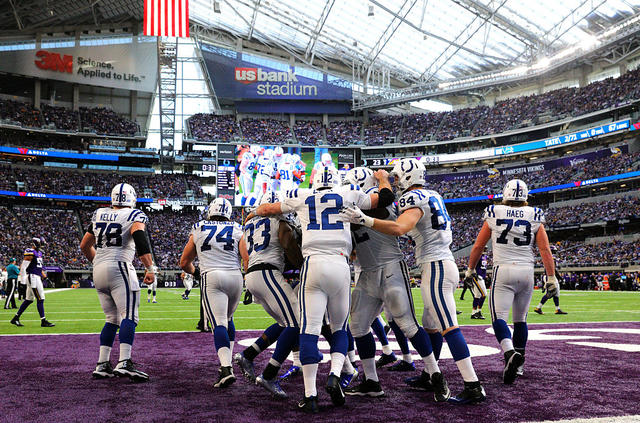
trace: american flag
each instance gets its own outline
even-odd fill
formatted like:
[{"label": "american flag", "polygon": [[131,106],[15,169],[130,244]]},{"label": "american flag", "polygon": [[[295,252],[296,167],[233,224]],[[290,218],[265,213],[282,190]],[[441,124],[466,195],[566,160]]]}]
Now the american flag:
[{"label": "american flag", "polygon": [[151,36],[184,37],[189,37],[188,0],[144,0],[144,35]]}]

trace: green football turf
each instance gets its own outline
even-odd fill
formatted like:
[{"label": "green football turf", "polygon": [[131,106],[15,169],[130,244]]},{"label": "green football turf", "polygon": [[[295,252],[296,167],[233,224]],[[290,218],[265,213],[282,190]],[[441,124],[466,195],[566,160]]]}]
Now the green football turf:
[{"label": "green football turf", "polygon": [[[104,322],[104,318],[96,293],[93,289],[73,289],[53,292],[47,289],[45,305],[47,319],[57,324],[55,328],[41,328],[35,303],[31,305],[21,318],[24,327],[20,328],[13,326],[9,322],[15,311],[0,309],[0,334],[89,333],[99,333]],[[563,291],[560,296],[562,309],[569,315],[555,315],[553,301],[548,301],[543,308],[545,315],[534,314],[533,310],[542,296],[541,291],[534,291],[528,322],[533,323],[620,321],[637,321],[640,317],[639,301],[640,292],[601,292]],[[146,289],[143,289],[140,307],[140,323],[137,331],[193,331],[199,318],[199,289],[194,289],[189,300],[181,300],[182,289],[159,289],[156,304],[146,302]],[[261,306],[254,304],[247,306],[240,304],[234,318],[237,329],[264,329],[274,321],[263,311]],[[468,291],[464,301],[459,301],[460,289],[456,293],[457,308],[463,312],[458,318],[460,324],[490,324],[488,303],[484,304],[483,312],[487,319],[483,321],[469,320],[472,298]],[[423,306],[420,291],[417,287],[413,292],[417,315],[421,316]]]}]

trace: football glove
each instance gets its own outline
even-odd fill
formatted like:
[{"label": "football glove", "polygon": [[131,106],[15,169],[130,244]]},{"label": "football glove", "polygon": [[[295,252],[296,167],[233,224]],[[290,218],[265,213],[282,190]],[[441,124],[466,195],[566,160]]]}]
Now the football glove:
[{"label": "football glove", "polygon": [[200,270],[199,267],[195,267],[195,272],[194,270],[193,276],[195,281],[200,282],[201,276]]},{"label": "football glove", "polygon": [[555,275],[551,276],[547,276],[546,279],[545,288],[549,297],[552,297],[558,294],[558,283],[557,279]]},{"label": "football glove", "polygon": [[467,268],[466,272],[465,270],[465,276],[464,274],[465,280],[470,278],[474,275],[475,275],[476,273],[475,269]]},{"label": "football glove", "polygon": [[245,305],[249,305],[253,302],[253,298],[251,293],[248,289],[247,291],[246,289],[243,301],[244,306]]},{"label": "football glove", "polygon": [[374,223],[374,218],[367,216],[357,207],[344,207],[340,210],[339,215],[341,220],[371,228]]}]

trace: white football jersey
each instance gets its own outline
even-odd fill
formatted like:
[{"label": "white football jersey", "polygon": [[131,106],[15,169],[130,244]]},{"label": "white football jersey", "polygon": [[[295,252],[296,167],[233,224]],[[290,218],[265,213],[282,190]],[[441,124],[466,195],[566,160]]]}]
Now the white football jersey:
[{"label": "white football jersey", "polygon": [[249,255],[249,267],[259,264],[273,264],[281,273],[284,269],[285,264],[284,255],[284,250],[279,241],[278,233],[279,229],[280,219],[273,217],[266,217],[256,216],[244,224],[244,234]]},{"label": "white football jersey", "polygon": [[407,233],[414,241],[416,250],[415,254],[417,263],[422,264],[446,259],[453,260],[453,255],[449,247],[452,241],[451,221],[441,196],[435,191],[424,189],[417,189],[409,191],[402,195],[398,202],[399,211],[400,215],[406,210],[413,208],[421,208],[423,215],[412,230]]},{"label": "white football jersey", "polygon": [[296,169],[296,167],[294,163],[289,161],[282,161],[280,164],[279,168],[280,178],[281,181],[292,181],[293,179],[293,173]]},{"label": "white football jersey", "polygon": [[513,207],[505,205],[491,205],[485,209],[483,218],[488,224],[492,232],[493,261],[494,265],[507,264],[534,265],[535,260],[533,250],[536,235],[540,227],[545,221],[544,213],[541,209],[527,206],[521,207]]},{"label": "white football jersey", "polygon": [[91,220],[91,230],[96,240],[96,254],[93,261],[94,266],[107,262],[119,262],[132,263],[135,257],[136,250],[135,243],[131,234],[131,227],[136,222],[147,223],[148,219],[144,212],[140,210],[132,208],[123,208],[117,209],[108,207],[97,209],[94,213]]},{"label": "white football jersey", "polygon": [[352,249],[352,245],[350,229],[350,224],[339,219],[338,213],[342,207],[357,206],[362,209],[371,209],[370,196],[362,192],[357,185],[347,185],[324,190],[296,189],[287,192],[281,204],[283,213],[296,212],[301,225],[302,233],[302,253],[305,258],[311,255],[341,255],[348,257]]},{"label": "white football jersey", "polygon": [[239,255],[238,244],[242,236],[242,228],[236,222],[226,221],[211,221],[203,220],[193,225],[191,232],[196,249],[198,258],[200,263],[200,267],[203,272],[212,270],[221,269],[240,270],[240,259]]},{"label": "white football jersey", "polygon": [[[362,226],[353,232],[356,245],[356,260],[355,267],[359,267],[360,271],[367,271],[376,269],[387,265],[391,263],[397,263],[403,259],[403,255],[398,242],[397,237],[385,234],[369,228]],[[386,220],[396,221],[397,217],[397,206],[393,204],[387,207],[389,214]],[[373,191],[377,193],[377,189]]]},{"label": "white football jersey", "polygon": [[[316,162],[313,168],[313,170],[317,171],[321,171],[324,169],[325,165],[320,161],[319,161],[317,162]],[[335,170],[335,166],[334,162],[329,163],[329,167],[333,167]]]},{"label": "white football jersey", "polygon": [[266,156],[262,156],[257,159],[256,167],[257,175],[269,178],[272,176],[274,166],[272,160],[265,157]]},{"label": "white football jersey", "polygon": [[252,175],[254,170],[256,166],[256,156],[248,151],[243,154],[240,166],[240,171],[247,174]]},{"label": "white football jersey", "polygon": [[184,282],[187,284],[193,284],[193,275],[188,273],[185,273]]}]

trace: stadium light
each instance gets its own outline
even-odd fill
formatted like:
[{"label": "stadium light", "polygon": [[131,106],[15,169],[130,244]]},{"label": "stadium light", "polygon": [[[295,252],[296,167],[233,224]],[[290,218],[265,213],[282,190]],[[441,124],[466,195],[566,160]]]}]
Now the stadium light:
[{"label": "stadium light", "polygon": [[221,13],[220,4],[220,2],[218,1],[213,1],[213,9],[214,13]]},{"label": "stadium light", "polygon": [[374,9],[373,5],[369,5],[368,10],[368,15],[369,17],[374,16]]}]

